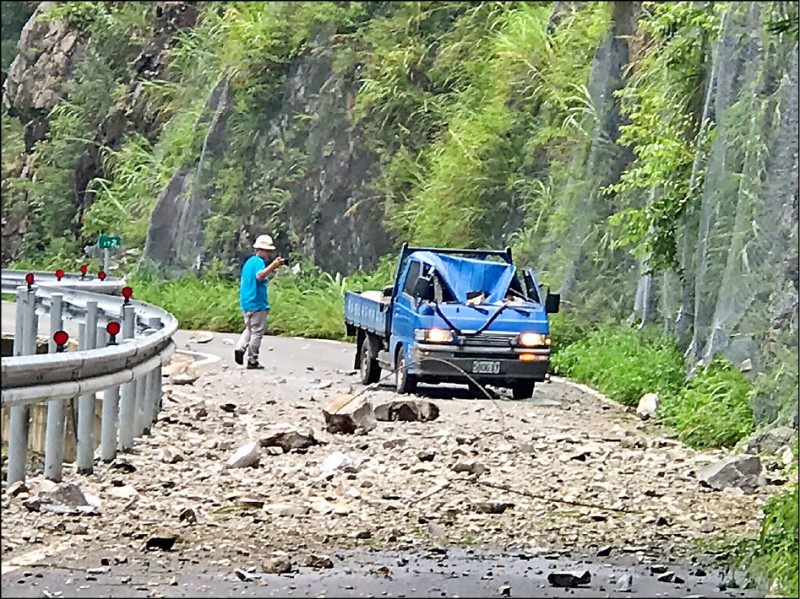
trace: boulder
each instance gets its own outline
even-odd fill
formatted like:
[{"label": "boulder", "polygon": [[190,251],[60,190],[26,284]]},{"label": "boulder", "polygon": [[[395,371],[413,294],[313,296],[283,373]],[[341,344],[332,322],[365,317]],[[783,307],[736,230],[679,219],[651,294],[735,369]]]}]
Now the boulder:
[{"label": "boulder", "polygon": [[260,459],[260,450],[258,442],[251,442],[239,448],[228,460],[226,464],[226,468],[242,468],[251,467],[257,465]]},{"label": "boulder", "polygon": [[376,428],[377,424],[374,411],[370,402],[363,398],[357,398],[350,394],[343,394],[331,401],[323,411],[327,431],[331,433],[352,434],[357,432],[366,433]]},{"label": "boulder", "polygon": [[69,515],[78,515],[82,514],[95,515],[99,514],[99,500],[83,492],[77,484],[71,483],[59,485],[55,490],[48,492],[41,492],[37,497],[33,497],[25,501],[23,505],[29,510]]},{"label": "boulder", "polygon": [[730,487],[740,488],[747,492],[751,492],[757,487],[763,485],[766,481],[762,469],[762,465],[758,456],[746,455],[739,455],[727,458],[701,468],[697,473],[698,480],[705,486],[718,490]]},{"label": "boulder", "polygon": [[260,440],[261,447],[280,447],[286,453],[295,450],[305,449],[314,445],[318,445],[319,441],[314,436],[312,431],[298,428],[288,424],[281,424],[272,427],[266,431]]},{"label": "boulder", "polygon": [[383,404],[375,408],[375,419],[382,421],[431,421],[437,419],[439,415],[439,409],[437,405],[431,402],[422,400],[402,400],[400,401],[394,401]]},{"label": "boulder", "polygon": [[640,398],[636,412],[640,419],[647,420],[654,416],[660,401],[659,396],[654,393],[646,393]]}]

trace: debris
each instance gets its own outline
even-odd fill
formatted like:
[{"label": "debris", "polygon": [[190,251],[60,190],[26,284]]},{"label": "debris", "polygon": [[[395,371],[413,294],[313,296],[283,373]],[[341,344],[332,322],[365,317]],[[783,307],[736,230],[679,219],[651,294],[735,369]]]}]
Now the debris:
[{"label": "debris", "polygon": [[186,368],[186,370],[172,374],[169,379],[169,383],[176,385],[190,385],[199,379],[199,375],[191,369]]},{"label": "debris", "polygon": [[301,558],[302,563],[298,565],[311,568],[320,569],[329,569],[335,567],[333,562],[330,557],[318,555],[310,554]]},{"label": "debris", "polygon": [[177,535],[169,534],[160,534],[149,537],[145,544],[145,549],[150,550],[171,551],[177,540]]},{"label": "debris", "polygon": [[611,552],[613,551],[613,547],[609,545],[601,548],[597,551],[596,556],[599,557],[606,557],[610,556]]},{"label": "debris", "polygon": [[375,407],[375,419],[382,421],[431,421],[437,419],[440,412],[438,406],[432,402],[421,400],[402,400],[389,402]]},{"label": "debris", "polygon": [[777,454],[780,450],[794,439],[797,434],[795,430],[790,427],[784,426],[779,426],[760,431],[750,436],[743,446],[743,451],[748,454]]},{"label": "debris", "polygon": [[170,464],[174,464],[184,460],[184,456],[180,452],[169,446],[165,446],[160,449],[159,453],[159,457],[162,462]]},{"label": "debris", "polygon": [[377,424],[374,412],[371,403],[362,397],[357,398],[350,394],[343,394],[331,401],[323,411],[327,431],[331,433],[352,434],[359,432],[363,434],[376,428]]},{"label": "debris", "polygon": [[552,586],[566,588],[573,588],[590,584],[591,578],[590,571],[586,570],[580,573],[568,572],[552,572],[548,575],[547,580]]},{"label": "debris", "polygon": [[640,398],[636,412],[640,419],[647,420],[654,416],[660,401],[658,394],[654,393],[646,393]]},{"label": "debris", "polygon": [[199,511],[198,509],[190,507],[186,507],[180,512],[179,517],[179,521],[185,521],[189,523],[195,523],[198,521]]},{"label": "debris", "polygon": [[280,424],[274,426],[267,430],[265,434],[260,440],[261,447],[267,447],[274,446],[281,447],[285,453],[289,453],[290,451],[304,449],[319,444],[319,442],[314,436],[312,432],[299,429],[289,424]]},{"label": "debris", "polygon": [[633,580],[633,575],[628,574],[620,577],[620,578],[617,582],[615,589],[616,592],[627,593],[632,592]]},{"label": "debris", "polygon": [[320,471],[323,473],[333,472],[340,469],[351,472],[355,472],[363,462],[365,458],[355,458],[337,451],[328,456],[323,462],[320,467]]},{"label": "debris", "polygon": [[51,492],[41,492],[38,496],[27,499],[23,504],[28,510],[62,514],[81,515],[98,515],[100,504],[98,499],[83,492],[77,484],[71,483],[61,485]]},{"label": "debris", "polygon": [[255,466],[259,463],[260,457],[259,444],[256,442],[251,442],[239,448],[228,460],[226,464],[226,468],[243,468]]},{"label": "debris", "polygon": [[514,507],[514,504],[509,502],[495,501],[487,501],[483,502],[478,502],[473,504],[476,512],[488,514],[502,514],[508,509]]},{"label": "debris", "polygon": [[16,497],[21,494],[30,493],[28,488],[23,481],[14,481],[6,490],[7,495],[11,497]]},{"label": "debris", "polygon": [[508,585],[504,585],[499,588],[499,592],[502,597],[510,597],[511,595],[512,588]]},{"label": "debris", "polygon": [[234,573],[240,580],[246,582],[250,582],[254,580],[254,576],[240,569],[235,569]]},{"label": "debris", "polygon": [[126,473],[133,473],[137,470],[135,466],[126,458],[118,456],[109,464],[109,468],[115,470],[120,470]]},{"label": "debris", "polygon": [[478,476],[486,471],[486,467],[481,463],[477,461],[473,460],[468,460],[470,461],[458,462],[452,466],[452,470],[456,472],[466,472],[472,475]]},{"label": "debris", "polygon": [[434,460],[436,453],[433,451],[428,450],[426,451],[422,451],[417,454],[417,458],[422,462],[430,462]]},{"label": "debris", "polygon": [[210,342],[214,337],[213,333],[202,331],[198,331],[189,337],[188,341],[200,344],[205,344]]},{"label": "debris", "polygon": [[269,574],[282,574],[291,572],[293,568],[291,561],[287,556],[274,556],[271,558],[265,559],[262,563],[262,571]]},{"label": "debris", "polygon": [[657,580],[660,582],[667,582],[665,583],[673,582],[674,576],[675,578],[675,573],[672,571],[668,571],[658,576]]}]

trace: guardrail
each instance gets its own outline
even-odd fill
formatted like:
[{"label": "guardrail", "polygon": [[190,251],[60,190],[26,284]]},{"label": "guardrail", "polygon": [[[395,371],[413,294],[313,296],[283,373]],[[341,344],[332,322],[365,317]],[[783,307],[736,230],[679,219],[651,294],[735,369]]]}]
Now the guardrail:
[{"label": "guardrail", "polygon": [[[178,326],[177,318],[158,307],[132,299],[124,281],[81,274],[26,272],[2,269],[2,293],[16,293],[16,312],[14,357],[2,357],[2,408],[9,408],[7,482],[24,481],[28,462],[29,407],[33,404],[47,403],[45,436],[44,475],[51,480],[61,481],[65,443],[66,407],[77,399],[76,462],[78,472],[89,473],[93,470],[95,455],[94,429],[96,394],[103,391],[99,456],[102,461],[112,461],[119,451],[130,451],[136,437],[146,433],[156,420],[161,407],[161,370],[175,349],[172,337]],[[35,354],[39,315],[50,315],[49,354]],[[66,335],[63,331],[64,318],[79,322],[78,351],[65,352]]]}]

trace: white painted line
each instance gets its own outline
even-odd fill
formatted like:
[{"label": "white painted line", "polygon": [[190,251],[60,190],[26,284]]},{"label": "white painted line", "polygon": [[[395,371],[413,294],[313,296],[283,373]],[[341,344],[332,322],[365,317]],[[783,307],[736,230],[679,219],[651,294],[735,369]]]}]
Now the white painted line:
[{"label": "white painted line", "polygon": [[174,352],[195,357],[195,361],[191,365],[196,367],[203,366],[215,363],[221,360],[221,357],[217,355],[187,350],[177,350]]},{"label": "white painted line", "polygon": [[51,549],[38,549],[21,555],[6,562],[1,565],[0,569],[2,576],[9,574],[15,570],[24,567],[30,566],[44,559],[61,553],[71,547],[70,543],[65,542]]}]

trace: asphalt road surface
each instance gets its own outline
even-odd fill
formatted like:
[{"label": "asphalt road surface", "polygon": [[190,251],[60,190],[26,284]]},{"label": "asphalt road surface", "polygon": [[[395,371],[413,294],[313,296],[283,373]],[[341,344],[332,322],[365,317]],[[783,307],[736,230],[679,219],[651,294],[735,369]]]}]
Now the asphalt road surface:
[{"label": "asphalt road surface", "polygon": [[[731,597],[756,596],[753,591],[730,588],[730,576],[703,558],[676,563],[656,561],[648,556],[616,553],[604,558],[557,552],[523,555],[516,552],[490,553],[452,548],[434,548],[427,552],[340,552],[332,555],[333,567],[328,569],[295,568],[293,572],[281,575],[237,570],[235,564],[222,565],[210,559],[206,563],[172,552],[149,554],[143,553],[117,564],[112,556],[94,553],[81,556],[62,554],[38,555],[33,552],[8,562],[2,559],[2,597],[221,597],[246,596],[273,597],[506,597],[617,597]],[[329,341],[266,337],[262,346],[262,359],[268,376],[280,375],[286,378],[286,398],[290,398],[307,383],[309,369],[339,374],[340,378],[355,382],[352,345]],[[214,333],[212,340],[199,344],[196,332],[180,331],[174,336],[178,350],[194,352],[198,369],[217,368],[232,362],[232,344],[238,335]],[[560,588],[547,579],[554,573],[572,572],[579,574],[589,571],[589,581],[575,588]],[[13,304],[2,303],[3,332],[13,332],[15,313]],[[430,389],[429,394],[466,395],[466,388]],[[48,335],[47,319],[42,319],[40,334]],[[67,322],[67,331],[75,324]]]}]

